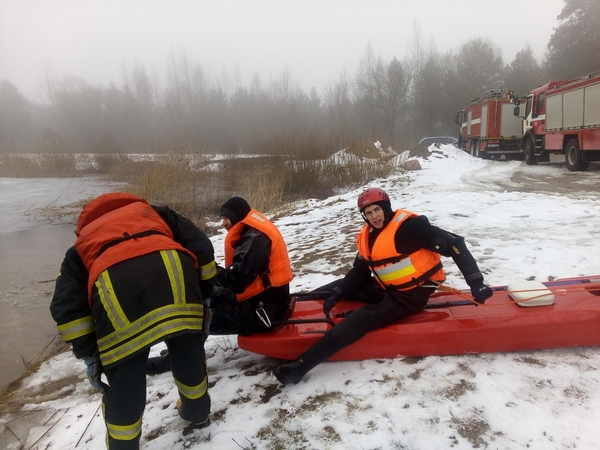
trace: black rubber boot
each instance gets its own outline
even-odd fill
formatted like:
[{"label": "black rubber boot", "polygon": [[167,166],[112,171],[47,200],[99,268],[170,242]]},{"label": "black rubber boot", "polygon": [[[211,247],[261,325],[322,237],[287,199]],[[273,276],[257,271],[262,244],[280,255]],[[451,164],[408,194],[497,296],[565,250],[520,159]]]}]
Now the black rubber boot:
[{"label": "black rubber boot", "polygon": [[311,370],[319,364],[323,362],[343,348],[343,347],[331,333],[327,333],[323,337],[296,360],[289,364],[277,367],[273,370],[273,374],[281,384],[296,384]]},{"label": "black rubber boot", "polygon": [[301,379],[307,372],[303,367],[303,360],[299,359],[289,364],[277,367],[273,370],[273,374],[281,384],[285,385],[290,384],[294,384],[298,383]]},{"label": "black rubber boot", "polygon": [[167,372],[171,370],[170,363],[170,356],[168,352],[162,353],[161,351],[161,356],[153,357],[148,359],[146,363],[146,375],[154,375],[163,373]]}]

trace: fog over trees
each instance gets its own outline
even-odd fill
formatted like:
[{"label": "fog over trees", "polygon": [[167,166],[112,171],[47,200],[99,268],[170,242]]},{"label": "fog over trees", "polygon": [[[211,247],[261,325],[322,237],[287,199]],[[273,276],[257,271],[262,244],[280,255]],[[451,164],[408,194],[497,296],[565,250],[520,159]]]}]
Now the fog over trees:
[{"label": "fog over trees", "polygon": [[79,77],[66,76],[58,77],[48,69],[40,74],[40,94],[38,99],[26,99],[11,80],[0,81],[0,153],[58,152],[97,153],[162,153],[172,150],[194,153],[249,153],[286,154],[302,157],[329,154],[359,140],[379,140],[402,151],[426,135],[457,135],[454,115],[474,98],[490,89],[505,88],[525,95],[529,90],[549,81],[580,76],[600,69],[600,0],[565,0],[559,26],[551,37],[544,61],[537,61],[528,45],[509,62],[503,61],[501,48],[485,39],[472,39],[453,51],[440,53],[431,45],[426,45],[416,29],[406,60],[383,60],[369,44],[366,48],[354,74],[343,73],[326,85],[320,96],[313,87],[309,92],[303,91],[290,72],[284,69],[278,79],[265,84],[257,75],[246,87],[223,73],[219,80],[208,75],[200,61],[187,53],[171,54],[163,79],[140,63],[126,68],[120,85],[96,86]]}]

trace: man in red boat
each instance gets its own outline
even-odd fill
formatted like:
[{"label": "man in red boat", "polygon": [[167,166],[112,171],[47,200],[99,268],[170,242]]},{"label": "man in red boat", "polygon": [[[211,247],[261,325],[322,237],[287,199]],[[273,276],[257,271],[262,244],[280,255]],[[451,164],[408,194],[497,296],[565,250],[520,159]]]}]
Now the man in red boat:
[{"label": "man in red boat", "polygon": [[293,277],[286,245],[280,232],[275,225],[256,209],[251,209],[247,201],[240,197],[232,197],[221,206],[220,211],[223,227],[228,231],[224,242],[225,252],[225,268],[218,267],[217,284],[211,304],[213,315],[210,330],[211,334],[244,334],[252,332],[269,330],[271,321],[283,320],[289,312],[289,284]]},{"label": "man in red boat", "polygon": [[328,318],[331,310],[341,298],[360,298],[360,291],[374,292],[373,283],[377,283],[378,301],[361,307],[340,322],[294,362],[275,368],[273,374],[283,384],[297,383],[309,371],[342,349],[359,340],[369,332],[381,328],[424,309],[430,296],[444,279],[440,255],[453,258],[470,288],[475,302],[482,304],[494,293],[484,282],[484,278],[462,237],[432,225],[425,216],[401,209],[394,211],[387,193],[379,188],[369,188],[359,195],[358,208],[366,224],[356,238],[358,253],[351,270],[343,279],[327,286],[332,287],[331,294],[324,302],[323,311]]},{"label": "man in red boat", "polygon": [[[217,267],[217,283],[210,301],[212,317],[210,324],[210,334],[220,335],[233,334],[245,334],[270,330],[271,322],[285,319],[289,314],[289,284],[293,276],[285,242],[276,226],[257,210],[251,209],[247,201],[240,197],[232,197],[220,207],[222,225],[228,232],[224,243],[225,249],[225,268]],[[147,373],[152,375],[169,371],[169,356],[164,351],[162,355],[149,359],[146,368]]]},{"label": "man in red boat", "polygon": [[[177,409],[182,418],[191,422],[194,429],[209,426],[210,400],[205,362],[204,339],[205,299],[212,295],[216,271],[212,242],[191,221],[165,206],[151,206],[142,198],[125,192],[115,192],[99,196],[84,207],[78,219],[75,245],[68,249],[60,269],[50,307],[50,311],[64,340],[71,343],[76,357],[84,361],[91,387],[103,394],[102,406],[107,432],[107,447],[112,450],[138,450],[142,429],[142,418],[146,402],[146,379],[145,366],[151,346],[164,340],[172,356],[172,372],[179,394]],[[106,377],[108,385],[101,380],[102,372]]]}]

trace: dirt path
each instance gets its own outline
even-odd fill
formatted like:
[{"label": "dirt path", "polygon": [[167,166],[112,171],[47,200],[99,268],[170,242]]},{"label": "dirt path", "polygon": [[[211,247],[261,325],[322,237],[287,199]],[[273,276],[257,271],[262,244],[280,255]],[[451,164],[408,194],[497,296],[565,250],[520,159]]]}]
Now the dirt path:
[{"label": "dirt path", "polygon": [[577,196],[581,194],[598,194],[600,191],[600,163],[591,163],[588,170],[584,172],[570,172],[566,167],[564,163],[564,156],[558,155],[552,155],[550,163],[541,163],[535,166],[528,166],[524,164],[514,174],[510,180],[510,184],[503,185],[508,191],[529,192],[550,193],[572,195]]}]

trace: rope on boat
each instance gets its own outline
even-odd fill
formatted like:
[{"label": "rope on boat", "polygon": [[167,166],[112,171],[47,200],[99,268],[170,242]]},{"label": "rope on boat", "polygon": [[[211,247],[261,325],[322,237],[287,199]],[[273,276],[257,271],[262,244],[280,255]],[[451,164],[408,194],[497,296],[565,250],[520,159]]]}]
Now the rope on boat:
[{"label": "rope on boat", "polygon": [[[549,293],[545,292],[536,296],[530,297],[525,300],[517,301],[510,297],[511,301],[506,302],[491,304],[486,303],[482,304],[476,302],[473,296],[465,292],[449,286],[438,283],[438,290],[452,294],[462,298],[472,303],[477,306],[486,306],[493,307],[516,303],[517,304],[521,303],[546,296]],[[561,294],[566,293],[570,291],[581,290],[581,285],[574,285],[572,286],[560,286]],[[539,292],[541,289],[524,289],[522,290],[515,290],[511,291],[512,293]],[[494,294],[498,291],[495,289]]]}]

